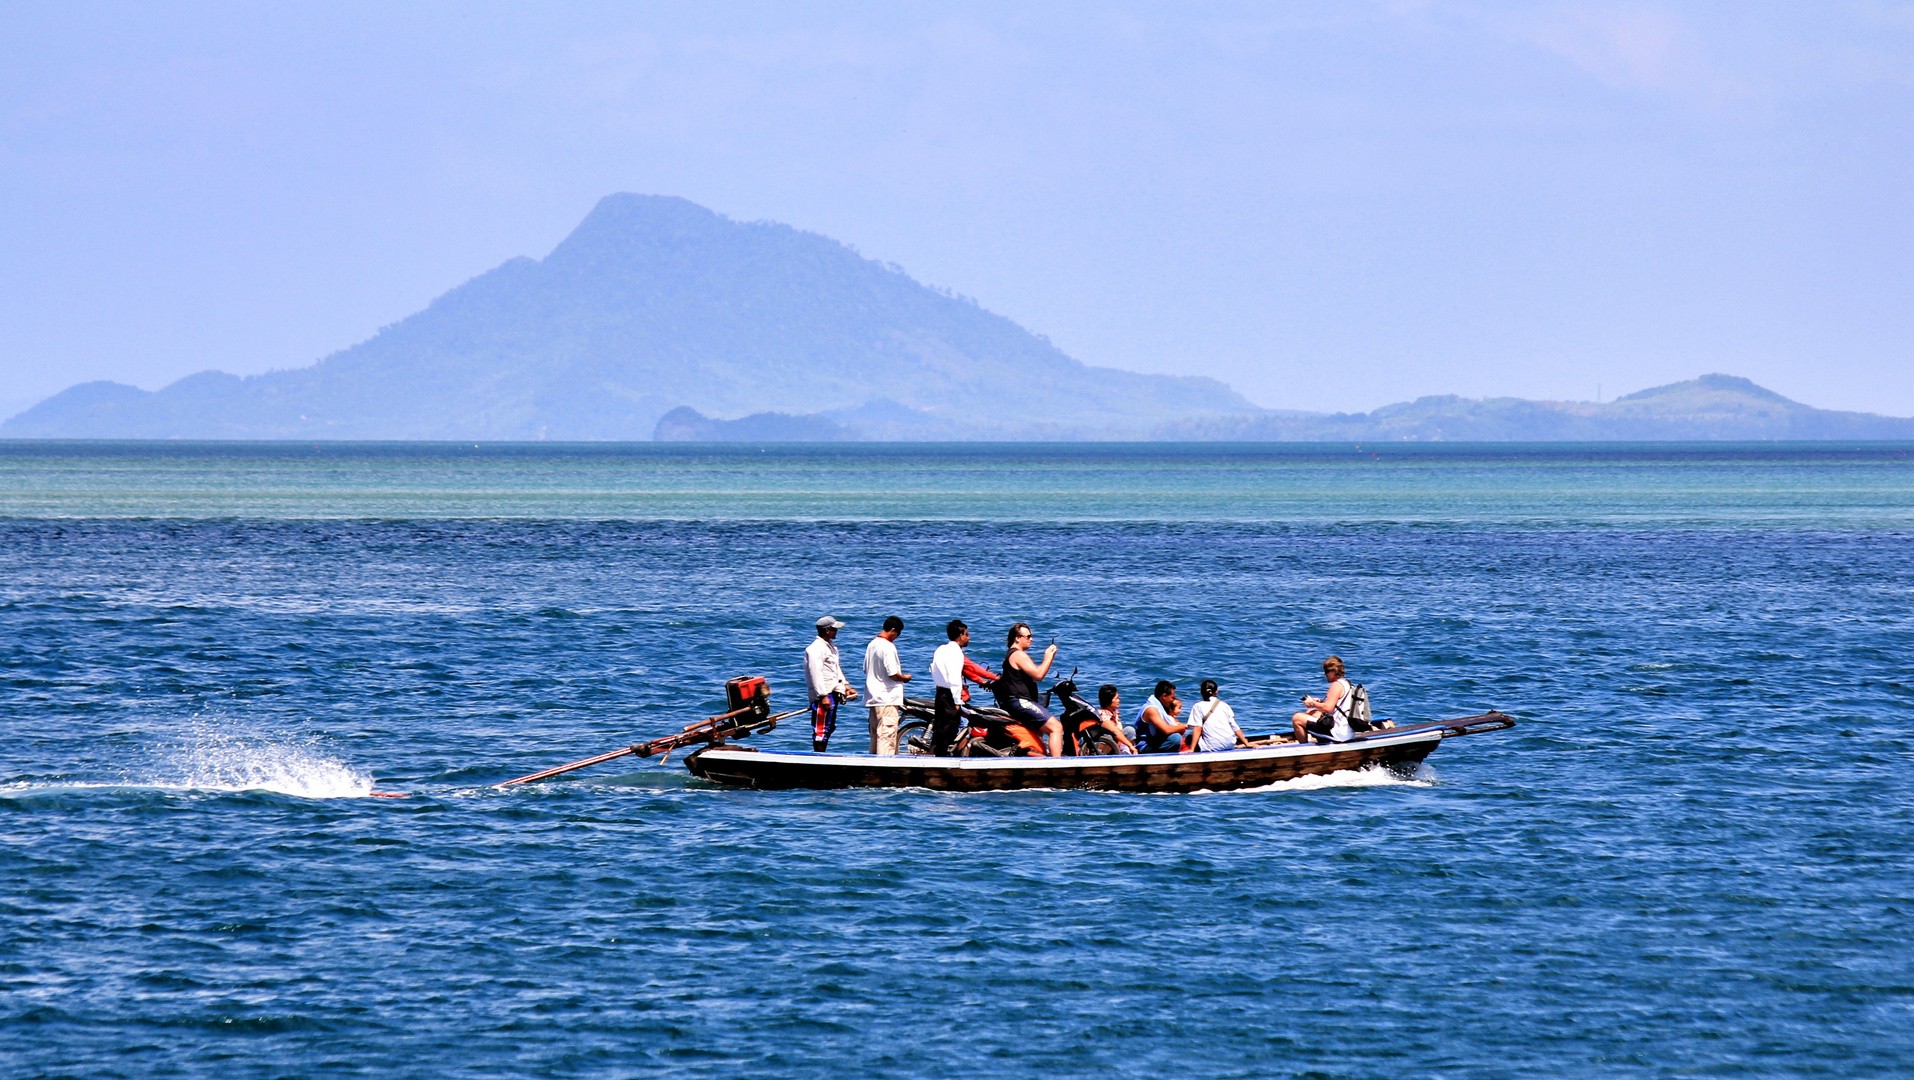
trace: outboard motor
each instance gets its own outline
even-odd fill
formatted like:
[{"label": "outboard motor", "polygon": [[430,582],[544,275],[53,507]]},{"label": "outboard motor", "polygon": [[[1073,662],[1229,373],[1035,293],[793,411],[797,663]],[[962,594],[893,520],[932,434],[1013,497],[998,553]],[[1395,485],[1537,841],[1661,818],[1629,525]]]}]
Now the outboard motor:
[{"label": "outboard motor", "polygon": [[766,679],[762,677],[740,677],[727,680],[725,686],[729,715],[748,717],[752,721],[760,721],[768,718],[770,714],[768,699],[769,691]]}]

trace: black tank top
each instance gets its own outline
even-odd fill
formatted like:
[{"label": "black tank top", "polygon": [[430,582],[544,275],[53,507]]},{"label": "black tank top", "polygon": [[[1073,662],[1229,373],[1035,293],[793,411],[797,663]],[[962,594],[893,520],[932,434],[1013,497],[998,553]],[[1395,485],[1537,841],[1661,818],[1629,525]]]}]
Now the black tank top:
[{"label": "black tank top", "polygon": [[1010,698],[1021,698],[1035,702],[1039,698],[1036,682],[1029,674],[1013,667],[1010,662],[1013,652],[1007,652],[1002,668],[1002,673],[993,688],[1000,701]]}]

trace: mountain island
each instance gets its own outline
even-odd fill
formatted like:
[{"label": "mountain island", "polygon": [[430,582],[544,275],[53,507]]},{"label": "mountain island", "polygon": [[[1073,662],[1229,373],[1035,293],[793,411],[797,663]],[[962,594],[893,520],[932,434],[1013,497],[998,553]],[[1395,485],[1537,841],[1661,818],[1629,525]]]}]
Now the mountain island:
[{"label": "mountain island", "polygon": [[1914,439],[1914,419],[1817,409],[1789,399],[1741,377],[1711,373],[1694,379],[1644,390],[1603,403],[1528,400],[1513,398],[1468,399],[1450,395],[1430,396],[1364,413],[1315,414],[1266,412],[1259,415],[1188,418],[1154,428],[1152,438],[1185,441],[1535,441],[1886,440]]},{"label": "mountain island", "polygon": [[1216,380],[1147,375],[1083,365],[1040,337],[964,298],[940,292],[825,237],[776,224],[735,222],[678,197],[607,196],[545,259],[516,258],[444,294],[426,308],[311,366],[243,378],[219,372],[195,374],[153,393],[109,382],[77,385],[6,423],[0,434],[22,436],[254,439],[650,440],[664,415],[680,408],[722,418],[769,410],[792,415],[776,438],[1072,438],[1112,425],[1137,438],[1164,421],[1190,415],[1255,412],[1255,406]]},{"label": "mountain island", "polygon": [[680,198],[622,194],[606,197],[545,259],[516,258],[446,293],[421,311],[307,367],[244,377],[208,370],[152,392],[110,381],[79,384],[0,424],[0,437],[71,438],[811,441],[1128,439],[1294,441],[1301,440],[1914,439],[1914,421],[1813,409],[1731,376],[1710,375],[1601,404],[1437,397],[1352,415],[1262,410],[1222,383],[1208,378],[1151,375],[1084,365],[1025,328],[825,237],[773,223],[734,221]]}]

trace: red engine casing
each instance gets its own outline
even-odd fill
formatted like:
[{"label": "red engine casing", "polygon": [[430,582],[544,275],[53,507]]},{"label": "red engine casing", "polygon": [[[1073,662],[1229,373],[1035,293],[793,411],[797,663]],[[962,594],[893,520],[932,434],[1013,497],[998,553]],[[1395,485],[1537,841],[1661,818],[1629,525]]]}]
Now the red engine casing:
[{"label": "red engine casing", "polygon": [[751,717],[762,718],[770,716],[768,683],[764,677],[738,677],[726,681],[727,711],[751,708]]}]

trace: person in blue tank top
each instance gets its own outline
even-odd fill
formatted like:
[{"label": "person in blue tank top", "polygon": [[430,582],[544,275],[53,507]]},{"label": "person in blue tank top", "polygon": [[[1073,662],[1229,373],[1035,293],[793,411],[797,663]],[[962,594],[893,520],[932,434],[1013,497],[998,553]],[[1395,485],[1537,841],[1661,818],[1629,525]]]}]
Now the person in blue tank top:
[{"label": "person in blue tank top", "polygon": [[1177,697],[1175,684],[1167,680],[1160,680],[1155,687],[1155,693],[1144,705],[1138,716],[1135,742],[1139,753],[1175,753],[1183,750],[1183,736],[1189,727],[1177,720],[1183,705]]}]

